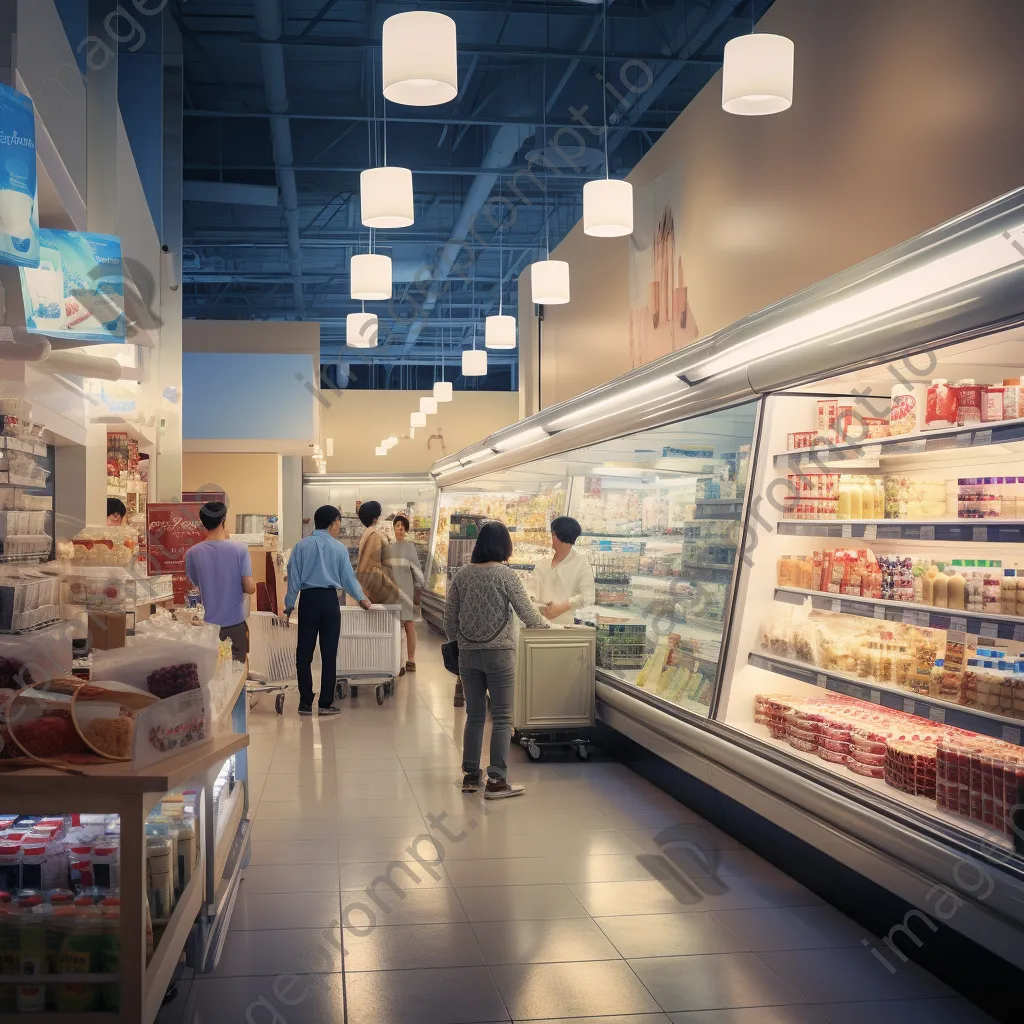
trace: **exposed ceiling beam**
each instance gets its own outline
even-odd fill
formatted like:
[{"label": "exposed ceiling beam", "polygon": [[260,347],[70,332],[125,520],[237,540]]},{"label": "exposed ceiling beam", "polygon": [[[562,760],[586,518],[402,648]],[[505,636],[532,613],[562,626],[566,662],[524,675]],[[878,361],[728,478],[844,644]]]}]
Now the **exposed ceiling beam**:
[{"label": "exposed ceiling beam", "polygon": [[[413,175],[436,176],[471,177],[494,175],[494,168],[485,166],[479,167],[454,166],[450,167],[424,167],[412,165]],[[241,164],[229,162],[214,165],[189,162],[184,165],[186,170],[220,171],[275,171],[275,164]],[[524,168],[523,172],[526,177],[535,176],[540,179],[574,181],[590,181],[595,175],[591,173],[583,173],[543,170],[540,163],[534,163],[530,169]],[[306,173],[340,173],[359,174],[367,168],[364,163],[359,165],[315,165],[293,164],[292,168],[295,172]],[[510,175],[515,172],[515,168],[511,168]]]}]

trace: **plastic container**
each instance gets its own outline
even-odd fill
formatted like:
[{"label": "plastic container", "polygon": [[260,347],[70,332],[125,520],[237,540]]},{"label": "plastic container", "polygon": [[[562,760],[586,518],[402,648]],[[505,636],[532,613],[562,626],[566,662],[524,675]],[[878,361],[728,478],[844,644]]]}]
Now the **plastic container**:
[{"label": "plastic container", "polygon": [[[53,923],[60,939],[54,973],[65,975],[98,973],[103,939],[103,922],[98,908],[73,908],[64,908],[55,915]],[[89,1012],[99,1008],[101,1001],[100,986],[94,983],[79,984],[63,982],[53,986],[53,1002],[58,1012],[71,1014]]]},{"label": "plastic container", "polygon": [[956,421],[956,426],[972,426],[982,422],[982,389],[972,378],[965,378],[954,385],[956,396],[956,408],[957,412]]}]

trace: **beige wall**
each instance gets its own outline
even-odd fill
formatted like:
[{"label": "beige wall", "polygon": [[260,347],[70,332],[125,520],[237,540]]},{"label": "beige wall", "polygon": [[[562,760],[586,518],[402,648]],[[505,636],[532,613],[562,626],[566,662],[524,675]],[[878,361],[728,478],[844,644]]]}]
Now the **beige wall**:
[{"label": "beige wall", "polygon": [[229,526],[234,527],[233,515],[241,513],[262,514],[278,514],[279,506],[281,457],[273,453],[183,453],[183,491],[218,489],[227,493],[230,512]]},{"label": "beige wall", "polygon": [[[430,392],[410,391],[351,391],[323,392],[331,406],[321,408],[321,445],[327,437],[334,441],[334,457],[327,459],[327,473],[425,473],[431,465],[445,454],[452,454],[519,419],[519,400],[516,392],[455,392],[452,403],[442,403],[437,414],[428,417],[428,427],[417,429],[415,440],[404,439],[384,457],[376,457],[373,451],[383,438],[392,435],[401,438],[409,433],[409,414],[419,409],[419,400]],[[304,473],[316,472],[310,459],[304,459]],[[428,439],[437,433],[443,436],[445,451],[436,435],[428,448]]]},{"label": "beige wall", "polygon": [[[758,28],[791,36],[797,49],[794,106],[782,115],[759,118],[734,117],[721,111],[719,74],[684,111],[629,177],[635,186],[636,228],[627,251],[575,229],[553,254],[571,263],[573,302],[548,311],[543,328],[540,392],[543,406],[568,398],[720,328],[1022,184],[1024,137],[1016,128],[1024,82],[1018,42],[1024,37],[1024,2],[1000,0],[776,0]],[[674,219],[675,273],[681,259],[687,293],[687,327],[668,331],[664,312],[655,331],[650,301],[653,236],[667,210]],[[627,282],[631,296],[628,310],[620,305]]]}]

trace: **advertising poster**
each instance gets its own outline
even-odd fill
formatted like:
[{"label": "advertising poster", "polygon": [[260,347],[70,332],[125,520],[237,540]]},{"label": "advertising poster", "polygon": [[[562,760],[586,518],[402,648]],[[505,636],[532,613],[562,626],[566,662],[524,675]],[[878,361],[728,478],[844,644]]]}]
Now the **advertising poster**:
[{"label": "advertising poster", "polygon": [[21,269],[21,277],[27,328],[30,332],[69,339],[77,342],[124,343],[126,334],[121,242],[114,236],[41,229],[39,233],[39,263],[37,269]]},{"label": "advertising poster", "polygon": [[26,267],[39,267],[39,257],[35,135],[35,119],[32,101],[25,95],[5,85],[0,85],[0,262]]},{"label": "advertising poster", "polygon": [[179,503],[150,503],[147,507],[147,561],[149,575],[172,575],[175,604],[184,605],[190,586],[186,576],[185,555],[188,549],[206,538],[206,531],[199,518],[200,502],[183,502]]}]

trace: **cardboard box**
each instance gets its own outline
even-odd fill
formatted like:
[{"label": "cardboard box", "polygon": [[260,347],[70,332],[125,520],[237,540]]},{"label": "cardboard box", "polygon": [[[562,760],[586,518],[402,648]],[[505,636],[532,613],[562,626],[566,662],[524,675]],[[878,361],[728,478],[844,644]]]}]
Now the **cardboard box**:
[{"label": "cardboard box", "polygon": [[124,648],[126,644],[127,628],[127,615],[123,612],[107,612],[89,611],[88,616],[88,628],[92,649],[106,651]]}]

